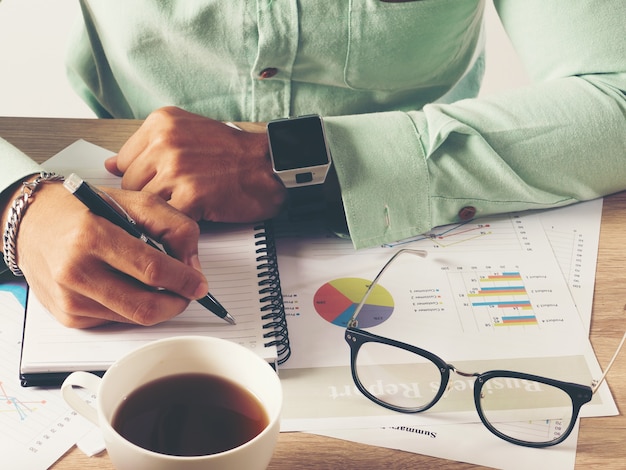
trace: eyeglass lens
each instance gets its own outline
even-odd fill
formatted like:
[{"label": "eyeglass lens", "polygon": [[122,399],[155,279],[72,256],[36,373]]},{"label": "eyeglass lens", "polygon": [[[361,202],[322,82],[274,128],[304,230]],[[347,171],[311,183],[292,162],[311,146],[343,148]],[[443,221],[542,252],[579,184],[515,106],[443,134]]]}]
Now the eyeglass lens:
[{"label": "eyeglass lens", "polygon": [[[372,397],[398,408],[415,411],[427,408],[436,398],[441,380],[441,373],[437,365],[429,359],[400,348],[377,342],[366,342],[360,347],[355,363],[355,371],[362,385]],[[390,362],[386,364],[379,363],[380,358],[384,358]]]},{"label": "eyeglass lens", "polygon": [[[504,377],[497,376],[489,379],[482,385],[479,406],[485,419],[495,432],[516,440],[531,443],[547,443],[557,440],[571,425],[573,419],[573,403],[568,393],[557,387],[524,378]],[[362,343],[354,362],[355,373],[365,392],[370,398],[391,406],[399,411],[417,412],[428,408],[437,401],[442,392],[441,388],[442,372],[438,366],[428,358],[399,347],[373,341]],[[385,363],[381,363],[379,358],[385,358]]]},{"label": "eyeglass lens", "polygon": [[495,430],[504,435],[517,440],[532,443],[545,443],[557,440],[569,428],[572,423],[574,409],[570,396],[563,390],[557,387],[527,379],[507,377],[495,377],[486,381],[481,390],[479,405],[486,420]]}]

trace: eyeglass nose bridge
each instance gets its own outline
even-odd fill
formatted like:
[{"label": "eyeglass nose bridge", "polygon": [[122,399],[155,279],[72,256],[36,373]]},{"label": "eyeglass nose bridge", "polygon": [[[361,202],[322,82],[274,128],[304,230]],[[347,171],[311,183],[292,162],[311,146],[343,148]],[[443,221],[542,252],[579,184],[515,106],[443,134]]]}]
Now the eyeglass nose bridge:
[{"label": "eyeglass nose bridge", "polygon": [[[473,377],[475,378],[480,376],[480,374],[476,372],[465,372],[458,369],[452,364],[445,364],[449,370],[462,377],[467,377],[469,378]],[[446,388],[441,398],[447,398],[449,394],[452,389],[454,381],[448,379],[448,384],[447,382]]]}]

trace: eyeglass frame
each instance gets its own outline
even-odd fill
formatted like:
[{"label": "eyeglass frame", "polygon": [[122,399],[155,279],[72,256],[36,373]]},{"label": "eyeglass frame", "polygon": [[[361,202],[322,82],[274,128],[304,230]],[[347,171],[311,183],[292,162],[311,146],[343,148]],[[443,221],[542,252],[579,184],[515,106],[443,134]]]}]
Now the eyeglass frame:
[{"label": "eyeglass frame", "polygon": [[[402,254],[407,253],[422,257],[427,257],[427,251],[404,248],[397,251],[385,264],[368,287],[347,325],[344,337],[350,348],[351,375],[355,384],[364,396],[375,403],[393,411],[405,413],[416,413],[426,411],[435,405],[447,391],[451,371],[463,377],[475,377],[474,386],[474,403],[480,419],[487,429],[498,437],[508,442],[525,447],[542,448],[559,444],[569,437],[576,423],[582,406],[592,400],[593,396],[602,383],[618,355],[626,339],[625,332],[613,356],[600,379],[592,381],[591,386],[562,381],[532,374],[507,370],[493,370],[480,373],[476,372],[469,373],[458,370],[454,365],[448,363],[433,353],[413,345],[377,335],[358,328],[358,316],[367,298],[389,266]],[[489,380],[496,377],[523,379],[542,383],[560,389],[570,397],[572,404],[572,413],[571,420],[566,430],[557,438],[550,441],[541,442],[525,441],[506,435],[493,426],[486,417],[480,403],[482,387]],[[418,355],[429,360],[437,366],[441,376],[440,386],[434,398],[426,405],[414,408],[399,407],[381,400],[367,390],[360,380],[357,373],[356,360],[360,348],[368,342],[376,342],[398,348]]]}]

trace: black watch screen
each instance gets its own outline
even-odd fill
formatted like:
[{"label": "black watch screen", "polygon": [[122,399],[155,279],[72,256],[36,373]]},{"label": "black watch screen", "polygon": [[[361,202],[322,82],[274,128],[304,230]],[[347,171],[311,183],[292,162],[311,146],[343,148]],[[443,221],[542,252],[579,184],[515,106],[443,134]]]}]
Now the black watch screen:
[{"label": "black watch screen", "polygon": [[268,122],[268,132],[271,138],[271,147],[274,169],[278,172],[288,170],[325,165],[330,164],[330,159],[326,145],[321,116],[314,115]]}]

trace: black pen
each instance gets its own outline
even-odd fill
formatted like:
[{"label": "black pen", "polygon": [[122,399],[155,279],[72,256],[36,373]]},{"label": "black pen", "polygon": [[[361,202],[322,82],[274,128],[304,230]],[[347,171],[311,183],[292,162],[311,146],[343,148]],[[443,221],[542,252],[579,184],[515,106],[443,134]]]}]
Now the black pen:
[{"label": "black pen", "polygon": [[[165,250],[139,230],[135,221],[113,198],[106,193],[90,185],[74,173],[64,180],[64,187],[76,197],[95,214],[104,218],[123,229],[128,233],[133,236],[140,239],[149,245],[167,254]],[[205,297],[195,300],[216,315],[231,324],[235,325],[235,320],[219,302],[208,292]]]}]

